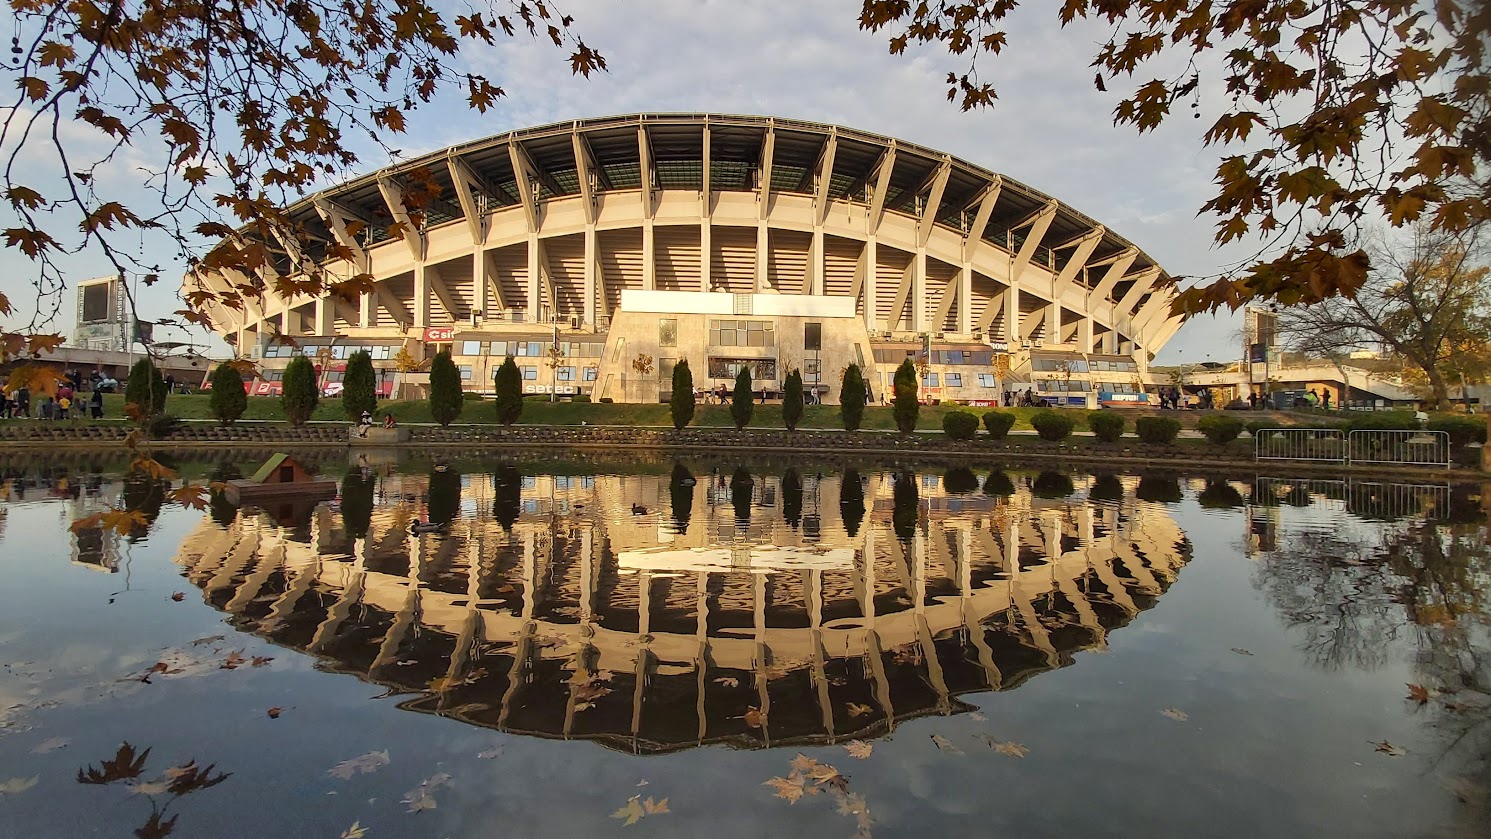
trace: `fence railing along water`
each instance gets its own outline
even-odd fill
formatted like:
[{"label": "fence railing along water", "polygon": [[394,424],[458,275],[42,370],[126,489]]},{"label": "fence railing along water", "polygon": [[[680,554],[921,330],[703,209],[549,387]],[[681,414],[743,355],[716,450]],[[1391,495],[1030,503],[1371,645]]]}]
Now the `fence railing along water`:
[{"label": "fence railing along water", "polygon": [[1255,460],[1285,460],[1353,464],[1433,466],[1449,468],[1451,455],[1449,437],[1446,432],[1422,430],[1353,430],[1348,433],[1338,429],[1296,428],[1259,429],[1254,435]]},{"label": "fence railing along water", "polygon": [[1406,516],[1421,516],[1436,520],[1447,518],[1450,509],[1451,487],[1447,484],[1422,484],[1349,479],[1284,478],[1261,476],[1253,481],[1251,502],[1254,507],[1309,506],[1372,518],[1400,518]]}]

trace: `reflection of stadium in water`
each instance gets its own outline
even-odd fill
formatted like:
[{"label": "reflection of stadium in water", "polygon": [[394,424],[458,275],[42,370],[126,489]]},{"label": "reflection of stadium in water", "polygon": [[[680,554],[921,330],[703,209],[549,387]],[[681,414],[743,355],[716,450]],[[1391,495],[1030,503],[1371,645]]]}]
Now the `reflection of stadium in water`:
[{"label": "reflection of stadium in water", "polygon": [[[958,694],[1015,687],[1031,676],[1070,663],[1074,651],[1096,647],[1164,592],[1188,557],[1189,542],[1163,506],[1137,502],[1126,478],[1119,501],[1083,500],[1082,477],[1072,500],[1041,500],[1023,480],[996,473],[981,484],[967,470],[895,480],[890,473],[824,476],[700,475],[696,484],[664,476],[526,476],[504,466],[494,474],[346,479],[340,513],[318,507],[307,526],[292,531],[249,512],[219,524],[209,519],[185,540],[178,557],[188,576],[240,629],[315,655],[324,667],[414,694],[402,706],[516,733],[595,740],[626,751],[659,752],[721,741],[743,747],[842,740],[882,735],[907,718],[966,710]],[[451,522],[447,533],[412,534],[415,518]],[[1111,478],[1091,495],[1112,498],[1120,486]]]}]

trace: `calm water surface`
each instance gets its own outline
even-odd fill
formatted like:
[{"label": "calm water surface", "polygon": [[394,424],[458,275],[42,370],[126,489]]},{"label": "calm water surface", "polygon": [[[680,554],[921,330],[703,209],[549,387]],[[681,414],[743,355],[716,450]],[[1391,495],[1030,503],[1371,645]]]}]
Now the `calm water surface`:
[{"label": "calm water surface", "polygon": [[[52,464],[9,464],[0,505],[0,836],[188,836],[425,837],[633,835],[688,836],[1485,836],[1491,727],[1488,623],[1491,559],[1478,487],[1187,477],[693,459],[642,464],[484,461],[315,464],[341,485],[334,503],[238,511],[219,502],[200,512],[170,504],[161,485]],[[127,535],[69,528],[70,522],[123,499],[149,515]],[[180,464],[184,475],[228,478],[247,464]]]}]

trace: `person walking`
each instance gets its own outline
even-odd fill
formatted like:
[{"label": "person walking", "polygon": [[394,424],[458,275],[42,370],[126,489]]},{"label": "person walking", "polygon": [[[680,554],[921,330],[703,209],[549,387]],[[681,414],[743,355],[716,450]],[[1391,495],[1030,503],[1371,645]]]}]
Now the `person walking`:
[{"label": "person walking", "polygon": [[15,396],[16,406],[20,416],[30,418],[30,395],[29,388],[23,386],[17,391]]},{"label": "person walking", "polygon": [[91,415],[94,420],[102,419],[104,415],[103,404],[103,394],[101,390],[94,389],[90,397]]}]

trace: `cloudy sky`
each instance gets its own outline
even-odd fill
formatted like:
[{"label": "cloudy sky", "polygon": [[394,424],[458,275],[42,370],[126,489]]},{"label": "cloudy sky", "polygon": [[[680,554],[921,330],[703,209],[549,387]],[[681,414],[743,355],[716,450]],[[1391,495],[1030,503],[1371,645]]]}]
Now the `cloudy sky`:
[{"label": "cloudy sky", "polygon": [[[1052,4],[1028,3],[1009,21],[1010,47],[982,70],[998,89],[1000,100],[993,109],[965,114],[945,100],[943,79],[954,63],[933,50],[892,57],[882,35],[863,33],[857,27],[858,5],[850,0],[692,0],[567,0],[561,8],[576,18],[576,29],[608,59],[609,73],[589,80],[571,77],[565,52],[523,37],[471,52],[463,58],[506,89],[508,97],[482,116],[452,98],[418,110],[395,145],[408,156],[516,128],[571,119],[643,111],[702,111],[783,116],[847,125],[944,150],[1038,188],[1098,220],[1142,247],[1175,275],[1202,276],[1216,273],[1249,255],[1244,248],[1218,252],[1212,245],[1211,222],[1195,214],[1209,194],[1217,154],[1200,148],[1199,137],[1215,116],[1203,105],[1200,121],[1180,112],[1171,124],[1145,136],[1112,125],[1111,114],[1123,85],[1110,82],[1111,93],[1095,92],[1089,62],[1105,32],[1095,27],[1058,28]],[[1195,318],[1162,350],[1161,362],[1229,360],[1238,356],[1238,316]],[[173,294],[180,269],[160,253],[165,283],[141,293],[145,317],[160,317],[180,307]],[[29,265],[8,250],[0,258],[13,301]],[[109,272],[103,259],[86,254],[68,261],[76,280]],[[130,182],[132,158],[115,175],[120,183]],[[368,170],[388,162],[372,154],[363,156]],[[70,307],[55,326],[70,329]]]}]

